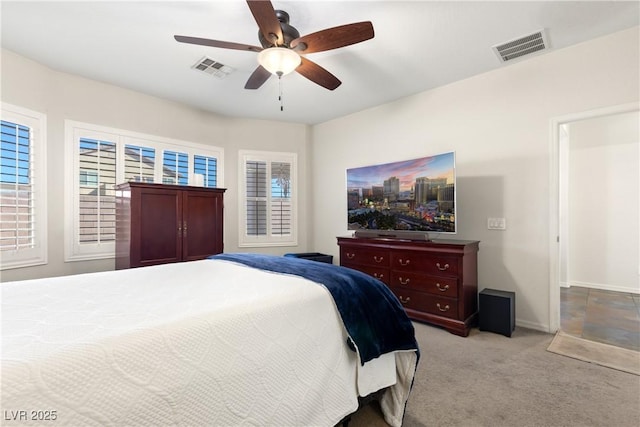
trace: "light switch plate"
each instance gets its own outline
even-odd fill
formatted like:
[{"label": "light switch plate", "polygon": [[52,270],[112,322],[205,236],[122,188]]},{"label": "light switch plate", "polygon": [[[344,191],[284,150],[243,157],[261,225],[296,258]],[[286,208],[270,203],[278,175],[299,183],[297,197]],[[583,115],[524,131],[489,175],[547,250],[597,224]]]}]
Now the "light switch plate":
[{"label": "light switch plate", "polygon": [[493,230],[506,230],[506,219],[504,218],[488,218],[487,223],[487,225],[488,229]]}]

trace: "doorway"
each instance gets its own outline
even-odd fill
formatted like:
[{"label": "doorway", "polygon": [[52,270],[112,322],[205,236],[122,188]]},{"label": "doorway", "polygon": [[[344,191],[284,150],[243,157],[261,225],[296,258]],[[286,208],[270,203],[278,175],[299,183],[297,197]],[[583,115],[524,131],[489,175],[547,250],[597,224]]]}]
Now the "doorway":
[{"label": "doorway", "polygon": [[[637,122],[639,103],[633,103],[556,118],[551,123],[551,182],[550,219],[550,332],[556,332],[564,319],[566,328],[567,313],[561,310],[583,310],[571,313],[575,321],[583,321],[588,302],[598,303],[592,309],[602,318],[619,315],[615,310],[608,312],[601,303],[621,304],[616,298],[625,298],[636,317],[640,320],[638,312],[640,270],[638,215],[638,188],[640,184],[637,173],[640,162],[636,138],[633,159],[625,158],[622,166],[631,164],[634,169],[634,182],[622,181],[617,166],[612,169],[610,156],[620,155],[620,147],[615,147],[611,150],[594,142],[598,137],[602,140],[617,137],[610,129],[598,136],[599,127],[604,123],[610,125],[621,117],[630,117]],[[611,214],[614,203],[610,201],[612,194],[627,188],[635,192],[634,208],[613,217],[617,224],[611,224],[612,219],[601,216]],[[624,245],[631,242],[632,250],[621,253],[613,238],[625,233],[625,224],[630,224]],[[623,265],[626,269],[626,276],[621,277],[615,268]],[[600,333],[606,332],[606,325],[588,325],[600,328]],[[637,326],[632,325],[630,334],[637,336]],[[592,315],[592,321],[599,316]],[[583,327],[574,323],[573,327]],[[632,198],[617,199],[625,201]],[[585,186],[579,187],[584,180]]]}]

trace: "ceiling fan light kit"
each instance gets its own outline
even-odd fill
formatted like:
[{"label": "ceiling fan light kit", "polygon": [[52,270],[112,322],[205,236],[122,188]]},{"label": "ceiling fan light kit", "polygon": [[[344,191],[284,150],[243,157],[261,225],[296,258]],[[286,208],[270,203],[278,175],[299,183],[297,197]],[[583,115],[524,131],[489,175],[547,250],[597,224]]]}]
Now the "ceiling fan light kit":
[{"label": "ceiling fan light kit", "polygon": [[258,55],[258,63],[268,71],[273,74],[277,75],[280,77],[294,71],[301,64],[301,57],[294,51],[290,49],[281,47],[273,47],[261,51]]},{"label": "ceiling fan light kit", "polygon": [[289,24],[289,16],[286,12],[274,9],[272,3],[267,0],[246,0],[249,8],[259,28],[259,40],[262,47],[238,43],[178,35],[174,36],[175,40],[179,42],[221,48],[257,52],[259,65],[253,72],[245,85],[245,89],[259,89],[272,74],[280,77],[294,71],[315,83],[329,90],[335,90],[342,82],[331,73],[303,55],[335,49],[362,42],[375,37],[372,23],[368,21],[338,26],[301,36],[297,30]]}]

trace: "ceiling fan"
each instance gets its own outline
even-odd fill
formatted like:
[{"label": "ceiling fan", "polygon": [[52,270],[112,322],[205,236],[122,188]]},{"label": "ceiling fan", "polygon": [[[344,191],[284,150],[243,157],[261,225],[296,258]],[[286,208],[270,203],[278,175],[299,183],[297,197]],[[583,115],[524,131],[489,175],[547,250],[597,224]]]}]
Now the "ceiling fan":
[{"label": "ceiling fan", "polygon": [[372,23],[368,21],[349,24],[330,28],[303,36],[289,23],[289,15],[281,10],[275,10],[271,2],[267,0],[246,0],[259,28],[258,36],[262,47],[230,42],[194,37],[175,35],[175,40],[179,42],[229,49],[258,52],[259,65],[252,74],[245,85],[245,89],[259,89],[272,74],[281,76],[294,70],[311,81],[327,89],[332,90],[336,89],[341,83],[339,79],[322,67],[302,55],[334,49],[358,43],[375,37]]}]

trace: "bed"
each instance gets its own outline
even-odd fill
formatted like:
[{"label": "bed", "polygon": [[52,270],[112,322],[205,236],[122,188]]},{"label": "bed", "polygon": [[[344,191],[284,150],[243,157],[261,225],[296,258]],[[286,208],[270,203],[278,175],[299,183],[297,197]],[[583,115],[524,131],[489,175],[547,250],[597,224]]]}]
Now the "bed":
[{"label": "bed", "polygon": [[[334,426],[358,408],[358,398],[378,391],[385,420],[392,426],[401,425],[419,357],[412,326],[396,299],[377,280],[345,268],[302,259],[248,254],[222,254],[206,260],[1,284],[2,306],[2,396],[1,403],[2,425],[57,425],[110,426],[133,425],[175,426],[251,425]],[[349,295],[358,289],[367,289],[368,294]]]}]

